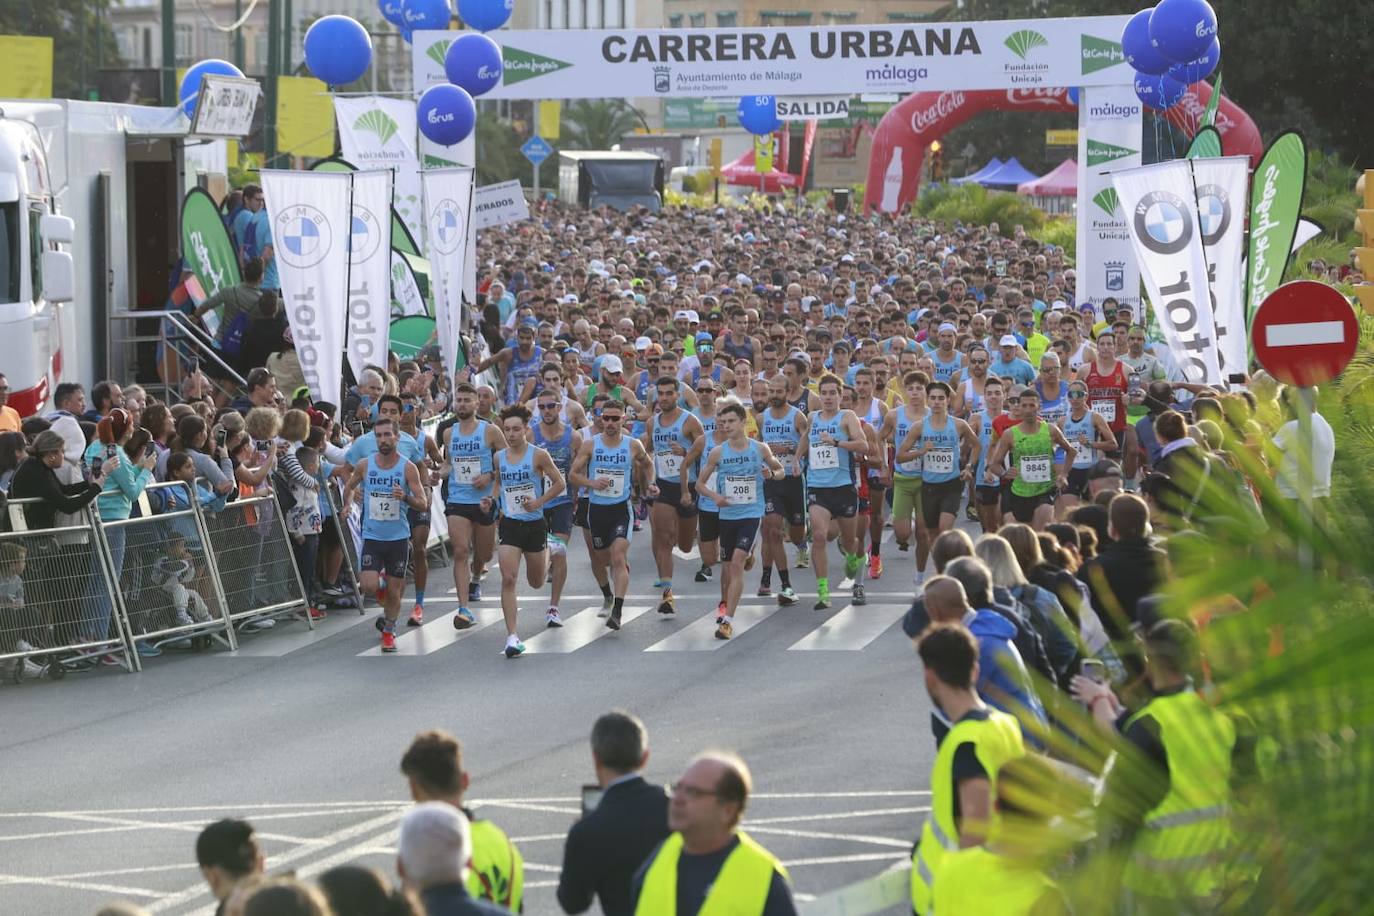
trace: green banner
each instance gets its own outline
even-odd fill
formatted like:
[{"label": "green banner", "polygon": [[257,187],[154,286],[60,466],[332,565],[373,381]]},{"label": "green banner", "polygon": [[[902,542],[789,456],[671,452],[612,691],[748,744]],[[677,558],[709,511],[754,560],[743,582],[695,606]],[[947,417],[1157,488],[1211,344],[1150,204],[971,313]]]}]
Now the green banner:
[{"label": "green banner", "polygon": [[241,280],[236,248],[224,223],[219,207],[207,192],[200,188],[193,188],[187,195],[183,204],[181,222],[181,244],[185,268],[195,275],[207,296],[237,284]]},{"label": "green banner", "polygon": [[1217,112],[1222,94],[1222,75],[1218,73],[1216,82],[1203,115],[1201,123],[1203,127],[1211,127],[1214,125]]},{"label": "green banner", "polygon": [[1247,325],[1266,297],[1281,284],[1298,226],[1306,176],[1306,149],[1303,137],[1295,130],[1280,135],[1269,147],[1254,172],[1249,211],[1248,266],[1246,308]]},{"label": "green banner", "polygon": [[1195,136],[1186,154],[1186,158],[1190,159],[1197,158],[1216,158],[1222,156],[1222,143],[1220,134],[1215,127],[1206,126],[1201,128]]}]

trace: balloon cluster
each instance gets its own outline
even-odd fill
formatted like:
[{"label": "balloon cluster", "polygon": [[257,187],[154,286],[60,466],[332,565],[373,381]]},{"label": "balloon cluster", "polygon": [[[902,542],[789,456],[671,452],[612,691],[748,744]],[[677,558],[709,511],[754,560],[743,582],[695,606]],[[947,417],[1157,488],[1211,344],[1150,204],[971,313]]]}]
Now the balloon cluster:
[{"label": "balloon cluster", "polygon": [[227,61],[216,59],[209,59],[195,64],[187,69],[180,83],[178,97],[180,110],[189,118],[193,119],[204,75],[214,75],[244,78],[244,74],[235,66]]},{"label": "balloon cluster", "polygon": [[[417,118],[420,130],[429,140],[444,146],[454,145],[467,138],[475,126],[476,112],[474,98],[491,90],[501,82],[503,71],[502,50],[496,42],[483,33],[500,28],[510,19],[514,0],[458,0],[458,12],[464,23],[479,31],[457,33],[445,52],[444,67],[448,82],[428,88],[418,101]],[[451,15],[449,0],[399,0],[403,30],[428,29],[446,29]],[[388,4],[398,0],[380,0],[384,16]]]},{"label": "balloon cluster", "polygon": [[1160,0],[1154,8],[1139,11],[1127,22],[1120,39],[1125,60],[1135,69],[1134,85],[1137,96],[1146,107],[1158,111],[1166,110],[1179,102],[1189,86],[1210,76],[1218,68],[1221,52],[1217,32],[1217,17],[1208,0]]},{"label": "balloon cluster", "polygon": [[774,95],[742,96],[737,109],[738,122],[753,135],[768,135],[779,129],[782,124],[776,113],[776,99]]}]

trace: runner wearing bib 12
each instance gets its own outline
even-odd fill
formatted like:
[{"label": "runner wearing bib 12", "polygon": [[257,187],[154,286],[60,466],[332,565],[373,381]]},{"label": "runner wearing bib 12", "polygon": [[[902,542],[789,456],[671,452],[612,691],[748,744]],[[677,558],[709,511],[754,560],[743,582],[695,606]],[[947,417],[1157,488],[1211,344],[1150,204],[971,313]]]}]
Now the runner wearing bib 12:
[{"label": "runner wearing bib 12", "polygon": [[655,467],[655,477],[659,491],[650,510],[653,553],[658,575],[654,588],[661,590],[662,596],[658,610],[662,615],[676,612],[672,586],[674,544],[685,554],[691,550],[696,534],[696,506],[692,480],[694,468],[704,444],[701,422],[679,405],[679,384],[677,379],[661,376],[656,384],[657,411],[650,421],[647,436]]},{"label": "runner wearing bib 12", "polygon": [[[973,470],[968,465],[977,463],[981,452],[978,438],[966,422],[948,413],[953,391],[947,383],[936,381],[926,385],[926,397],[931,412],[918,427],[914,427],[897,449],[898,461],[920,457],[922,461],[922,501],[924,521],[927,529],[938,534],[953,527],[963,496],[965,482],[972,478]],[[968,462],[963,461],[962,454],[966,449],[969,454]]]},{"label": "runner wearing bib 12", "polygon": [[1068,396],[1070,404],[1069,414],[1058,424],[1065,437],[1078,450],[1067,475],[1067,485],[1057,498],[1056,510],[1068,510],[1088,498],[1088,473],[1102,454],[1112,452],[1116,447],[1117,441],[1103,416],[1088,409],[1089,388],[1084,381],[1071,382]]},{"label": "runner wearing bib 12", "polygon": [[[526,650],[517,633],[517,579],[522,558],[525,564],[528,584],[537,591],[543,587],[547,570],[547,530],[543,508],[564,492],[566,485],[562,474],[546,450],[527,443],[529,410],[520,403],[503,408],[500,416],[508,447],[495,454],[496,490],[490,499],[499,503],[501,512],[498,558],[501,572],[501,599],[507,634],[504,652],[507,658],[519,657]],[[547,619],[546,626],[562,626]]]},{"label": "runner wearing bib 12", "polygon": [[[986,464],[985,479],[999,477],[1010,480],[1004,522],[1020,521],[1041,531],[1053,518],[1053,505],[1056,488],[1066,486],[1067,467],[1075,458],[1076,450],[1057,427],[1039,418],[1040,401],[1034,386],[1022,389],[1018,403],[1021,420],[999,438]],[[1065,458],[1056,465],[1055,446],[1064,450]]]},{"label": "runner wearing bib 12", "polygon": [[817,576],[818,600],[814,609],[821,610],[830,607],[827,549],[831,519],[838,522],[846,576],[858,583],[862,565],[857,542],[857,522],[858,498],[854,483],[854,469],[857,459],[867,453],[868,443],[857,417],[853,412],[840,409],[841,384],[837,376],[826,373],[817,385],[822,408],[810,416],[807,443],[807,491],[812,537],[811,557]]},{"label": "runner wearing bib 12", "polygon": [[[403,459],[396,451],[397,430],[395,421],[388,418],[377,420],[374,429],[378,452],[356,465],[345,489],[346,506],[359,494],[362,499],[362,526],[361,585],[364,593],[381,599],[384,615],[380,650],[389,653],[396,651],[394,631],[406,582],[406,568],[409,560],[410,528],[406,507],[422,511],[428,509],[428,497],[415,465]],[[379,594],[379,576],[384,573],[387,578],[387,588]]]},{"label": "runner wearing bib 12", "polygon": [[748,438],[744,432],[745,409],[737,403],[730,403],[722,408],[717,419],[718,431],[726,437],[725,442],[712,448],[703,467],[702,493],[719,507],[721,544],[726,552],[722,573],[723,600],[717,609],[717,639],[729,639],[733,634],[733,616],[742,592],[746,560],[751,554],[765,508],[764,491],[765,479],[780,479],[784,474],[783,466],[772,454],[767,445]]}]

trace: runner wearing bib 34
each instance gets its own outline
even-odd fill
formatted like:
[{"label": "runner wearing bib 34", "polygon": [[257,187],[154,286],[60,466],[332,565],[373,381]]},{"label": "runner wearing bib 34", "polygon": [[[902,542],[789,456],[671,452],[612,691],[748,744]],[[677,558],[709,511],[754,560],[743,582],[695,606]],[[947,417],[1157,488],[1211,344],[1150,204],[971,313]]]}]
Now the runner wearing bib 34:
[{"label": "runner wearing bib 34", "polygon": [[[965,483],[971,480],[981,452],[980,440],[964,420],[950,416],[948,412],[952,391],[947,383],[938,381],[927,384],[926,397],[931,413],[918,426],[914,426],[897,449],[897,460],[901,462],[920,458],[922,462],[922,505],[926,528],[939,534],[952,528],[957,518]],[[962,457],[963,452],[969,453],[966,461]]]},{"label": "runner wearing bib 34", "polygon": [[[1008,429],[998,440],[986,462],[985,481],[990,482],[999,477],[1010,481],[1007,511],[1004,515],[1004,523],[1019,522],[1032,525],[1038,532],[1052,521],[1055,490],[1067,486],[1067,470],[1078,452],[1058,428],[1039,417],[1040,399],[1033,386],[1021,390],[1018,403],[1021,419],[1020,423]],[[1064,450],[1064,459],[1055,465],[1055,446]]]},{"label": "runner wearing bib 34", "polygon": [[525,562],[527,581],[536,591],[544,586],[547,570],[547,526],[544,516],[544,507],[559,497],[565,490],[566,482],[547,451],[527,443],[529,412],[522,404],[513,404],[502,410],[500,416],[508,446],[495,454],[496,490],[486,499],[500,506],[498,562],[500,567],[502,611],[508,635],[504,652],[508,659],[524,654],[525,647],[518,637],[516,588],[521,558]]},{"label": "runner wearing bib 34", "polygon": [[808,463],[807,492],[812,538],[812,559],[817,577],[818,599],[815,610],[830,608],[827,547],[831,519],[838,522],[841,549],[845,556],[845,575],[859,583],[863,565],[857,542],[857,521],[858,499],[853,473],[858,459],[867,454],[869,446],[857,416],[852,411],[840,410],[841,382],[835,375],[824,374],[817,385],[822,408],[810,416],[808,435],[805,446]]},{"label": "runner wearing bib 34", "polygon": [[724,553],[722,567],[723,600],[717,610],[716,639],[729,639],[733,634],[733,616],[742,593],[746,560],[751,555],[764,512],[764,487],[766,478],[776,480],[784,476],[783,466],[773,455],[766,444],[748,438],[744,433],[745,408],[733,401],[722,407],[717,417],[717,430],[727,438],[725,442],[712,448],[703,467],[699,489],[703,497],[711,499],[718,507],[720,540]]},{"label": "runner wearing bib 34", "polygon": [[[384,619],[380,651],[391,653],[396,651],[394,632],[406,583],[406,570],[409,560],[410,526],[405,506],[421,512],[428,510],[428,496],[415,465],[403,459],[396,450],[397,426],[394,420],[384,417],[376,422],[373,430],[378,452],[356,465],[346,487],[344,497],[347,506],[356,495],[362,496],[362,523],[361,586],[365,594],[380,598],[383,605]],[[385,573],[388,585],[382,594],[378,594],[379,576]]]},{"label": "runner wearing bib 34", "polygon": [[1078,450],[1068,474],[1067,485],[1056,500],[1056,511],[1060,514],[1078,505],[1080,501],[1088,498],[1088,473],[1101,454],[1113,451],[1118,443],[1103,415],[1088,408],[1089,389],[1085,382],[1075,381],[1070,386],[1068,395],[1070,407],[1068,415],[1057,424],[1065,436]]}]

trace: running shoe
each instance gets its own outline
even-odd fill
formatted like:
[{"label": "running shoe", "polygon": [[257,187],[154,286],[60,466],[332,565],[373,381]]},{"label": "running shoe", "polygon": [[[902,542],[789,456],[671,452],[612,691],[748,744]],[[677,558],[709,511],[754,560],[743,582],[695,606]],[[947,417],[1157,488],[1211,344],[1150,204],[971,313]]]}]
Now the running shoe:
[{"label": "running shoe", "polygon": [[897,543],[897,549],[900,551],[905,552],[909,551],[910,547],[909,542],[899,540],[895,543]]},{"label": "running shoe", "polygon": [[142,657],[148,658],[157,657],[162,654],[162,650],[150,643],[144,642],[136,642],[135,647],[138,654]]},{"label": "running shoe", "polygon": [[866,605],[866,599],[864,586],[856,584],[853,589],[851,603],[856,606]]},{"label": "running shoe", "polygon": [[758,597],[769,597],[773,594],[770,586],[765,584],[761,584],[757,592]]},{"label": "running shoe", "polygon": [[550,628],[561,628],[563,624],[559,611],[555,608],[551,607],[546,614],[546,626]]},{"label": "running shoe", "polygon": [[263,617],[248,621],[241,629],[252,632],[274,628],[276,621],[268,617]]},{"label": "running shoe", "polygon": [[384,653],[395,653],[397,649],[393,632],[384,630],[381,635],[380,646],[380,651]]},{"label": "running shoe", "polygon": [[703,566],[695,573],[694,582],[703,583],[710,581],[711,575],[709,567]]},{"label": "running shoe", "polygon": [[669,592],[665,592],[657,610],[659,614],[667,616],[674,615],[676,612],[674,596]]},{"label": "running shoe", "polygon": [[468,594],[469,601],[473,602],[482,600],[482,595],[480,583],[477,579],[473,579],[470,583]]},{"label": "running shoe", "polygon": [[632,524],[632,531],[639,532],[643,530],[643,526],[641,521],[637,517]]},{"label": "running shoe", "polygon": [[318,622],[325,620],[328,616],[327,612],[313,607],[309,607],[304,611],[299,611],[294,615],[299,619],[305,620],[307,613],[311,621]]},{"label": "running shoe", "polygon": [[348,590],[336,583],[322,587],[320,594],[326,598],[330,598],[341,597],[348,594]]},{"label": "running shoe", "polygon": [[913,584],[918,587],[923,585],[925,577],[925,571],[917,569],[913,576]]},{"label": "running shoe", "polygon": [[877,555],[870,556],[869,567],[869,578],[875,580],[880,579],[884,568],[881,556]]},{"label": "running shoe", "polygon": [[810,568],[811,560],[809,550],[805,545],[797,549],[796,560],[793,568],[802,569]]},{"label": "running shoe", "polygon": [[858,554],[845,555],[845,577],[849,579],[855,579],[862,565],[862,556]]},{"label": "running shoe", "polygon": [[526,649],[526,645],[516,637],[510,637],[507,641],[504,651],[505,657],[509,659],[517,658],[525,653]]},{"label": "running shoe", "polygon": [[603,597],[603,602],[601,608],[598,612],[598,617],[608,617],[611,612],[613,604],[613,599],[610,597]]},{"label": "running shoe", "polygon": [[413,608],[406,622],[406,626],[415,627],[423,625],[424,621],[424,611],[422,605],[416,604]]},{"label": "running shoe", "polygon": [[124,667],[123,661],[114,654],[106,654],[99,657],[99,664],[106,667]]},{"label": "running shoe", "polygon": [[725,619],[728,614],[728,605],[723,601],[718,604],[716,611],[716,622],[718,625],[724,623]]},{"label": "running shoe", "polygon": [[796,604],[798,600],[796,593],[791,586],[785,586],[780,591],[778,595],[778,604],[784,606],[790,606]]},{"label": "running shoe", "polygon": [[453,625],[456,630],[465,630],[475,625],[476,621],[470,610],[464,607],[460,607],[453,618]]},{"label": "running shoe", "polygon": [[715,639],[726,640],[731,638],[733,634],[732,624],[730,622],[720,621],[715,631]]},{"label": "running shoe", "polygon": [[966,509],[965,516],[968,521],[975,522],[979,520],[976,507],[971,504]]},{"label": "running shoe", "polygon": [[621,628],[622,617],[620,613],[612,611],[606,622],[606,628],[617,631]]},{"label": "running shoe", "polygon": [[828,586],[822,586],[818,585],[818,599],[814,607],[815,610],[823,610],[831,607],[830,593]]}]

